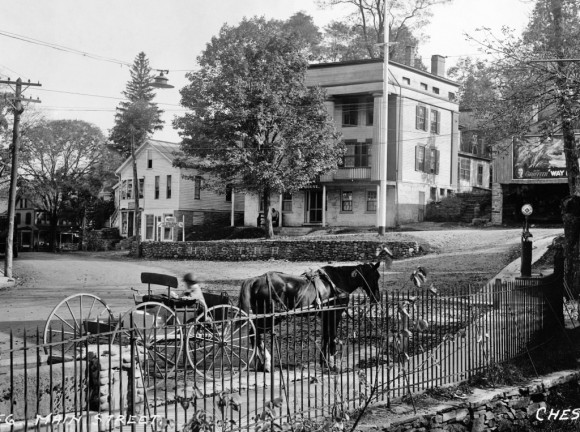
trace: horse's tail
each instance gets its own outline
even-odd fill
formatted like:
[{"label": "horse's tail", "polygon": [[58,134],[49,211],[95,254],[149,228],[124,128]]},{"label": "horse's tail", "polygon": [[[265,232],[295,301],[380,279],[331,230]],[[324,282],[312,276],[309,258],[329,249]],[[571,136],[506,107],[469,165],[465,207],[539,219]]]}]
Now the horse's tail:
[{"label": "horse's tail", "polygon": [[243,281],[241,287],[240,291],[238,307],[249,315],[251,312],[251,289],[254,282],[256,278],[250,278]]}]

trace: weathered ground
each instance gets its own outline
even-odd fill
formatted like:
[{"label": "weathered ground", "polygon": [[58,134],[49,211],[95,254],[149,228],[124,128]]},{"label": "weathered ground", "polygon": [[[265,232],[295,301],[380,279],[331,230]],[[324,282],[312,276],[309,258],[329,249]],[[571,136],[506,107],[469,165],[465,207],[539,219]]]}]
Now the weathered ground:
[{"label": "weathered ground", "polygon": [[[206,290],[225,291],[236,297],[240,283],[245,278],[258,275],[266,271],[275,270],[296,274],[328,264],[328,262],[289,262],[281,260],[245,262],[184,261],[161,260],[141,260],[129,258],[126,251],[102,253],[22,253],[14,263],[14,271],[17,278],[17,286],[0,292],[0,352],[10,328],[19,336],[25,328],[29,332],[34,331],[37,326],[43,327],[46,319],[55,305],[67,296],[82,292],[93,293],[105,300],[115,313],[120,313],[133,306],[132,288],[144,289],[140,279],[140,273],[145,271],[172,274],[180,278],[186,273],[191,272],[204,281]],[[418,241],[429,253],[411,259],[394,261],[390,270],[381,269],[383,276],[383,289],[411,289],[410,274],[418,265],[428,269],[430,279],[440,291],[450,291],[468,284],[480,285],[492,278],[507,264],[519,255],[521,228],[492,228],[478,229],[426,223],[418,226],[425,231],[418,231],[416,226],[404,232],[387,233],[383,240],[388,241],[413,239]],[[555,228],[539,229],[532,229],[535,240],[560,234],[562,229]],[[332,234],[333,238],[377,238],[375,233],[356,233],[352,234]],[[331,263],[338,265],[345,265],[350,263]]]}]

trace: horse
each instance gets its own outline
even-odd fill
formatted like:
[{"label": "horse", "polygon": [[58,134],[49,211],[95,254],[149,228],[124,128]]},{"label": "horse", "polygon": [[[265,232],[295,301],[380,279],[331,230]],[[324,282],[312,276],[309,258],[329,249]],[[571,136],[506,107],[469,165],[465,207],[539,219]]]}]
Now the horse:
[{"label": "horse", "polygon": [[[277,272],[268,272],[262,275],[244,280],[241,286],[238,307],[247,313],[260,315],[274,312],[273,304],[285,311],[296,309],[314,307],[317,312],[320,310],[322,321],[322,339],[321,364],[327,364],[329,368],[336,369],[334,358],[336,351],[336,336],[343,310],[348,306],[349,294],[361,287],[369,297],[372,303],[380,302],[379,281],[380,275],[378,271],[380,261],[375,264],[370,263],[351,266],[325,266],[316,271],[298,276]],[[268,325],[268,319],[255,319],[256,334],[254,342],[257,348],[258,367],[268,372],[271,367],[271,358],[264,344],[263,335]],[[327,310],[319,308],[326,303],[331,303],[332,307]]]}]

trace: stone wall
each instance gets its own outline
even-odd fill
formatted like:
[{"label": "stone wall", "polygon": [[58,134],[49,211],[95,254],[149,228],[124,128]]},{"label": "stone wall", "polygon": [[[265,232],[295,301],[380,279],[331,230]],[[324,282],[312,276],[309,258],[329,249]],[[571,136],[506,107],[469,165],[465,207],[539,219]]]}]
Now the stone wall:
[{"label": "stone wall", "polygon": [[[411,257],[423,253],[422,249],[417,242],[388,242],[348,240],[344,241],[318,240],[231,240],[227,241],[199,241],[177,242],[145,242],[141,244],[143,258],[212,260],[225,261],[241,261],[279,259],[283,259],[291,261],[351,261],[374,260],[377,247],[384,245],[388,246],[395,258]],[[135,255],[134,243],[130,252]]]},{"label": "stone wall", "polygon": [[564,414],[563,409],[554,408],[550,407],[550,396],[558,394],[564,386],[574,385],[578,388],[579,371],[563,371],[534,381],[527,385],[520,387],[510,387],[501,389],[485,390],[478,389],[464,402],[457,401],[445,406],[437,406],[428,414],[418,414],[398,420],[389,424],[381,430],[393,432],[420,431],[463,431],[480,432],[492,430],[524,430],[548,421],[548,414],[558,412],[558,423],[566,427],[565,422],[572,422],[572,409],[580,407],[570,406],[568,412]]}]

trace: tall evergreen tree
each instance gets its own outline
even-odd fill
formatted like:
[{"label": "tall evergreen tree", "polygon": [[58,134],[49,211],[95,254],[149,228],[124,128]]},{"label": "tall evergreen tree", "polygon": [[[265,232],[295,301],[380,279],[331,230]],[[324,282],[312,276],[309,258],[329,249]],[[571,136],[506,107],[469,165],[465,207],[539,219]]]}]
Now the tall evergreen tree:
[{"label": "tall evergreen tree", "polygon": [[[163,122],[161,119],[162,112],[153,101],[156,95],[152,86],[153,78],[152,70],[149,65],[149,61],[144,52],[140,52],[136,57],[130,71],[131,78],[127,83],[126,88],[122,93],[127,100],[120,101],[115,118],[116,122],[110,134],[110,139],[114,148],[126,157],[129,157],[131,150],[131,131],[127,129],[127,124],[124,120],[125,113],[134,103],[146,103],[151,107],[151,111],[154,113],[153,118],[148,126],[146,132],[151,133],[155,130],[159,130],[163,128]],[[150,117],[151,113],[146,115]]]},{"label": "tall evergreen tree", "polygon": [[135,150],[144,143],[148,136],[155,130],[162,129],[163,125],[161,118],[162,112],[153,101],[155,93],[152,87],[153,78],[146,54],[142,52],[137,55],[130,72],[131,77],[123,93],[127,100],[120,102],[115,119],[115,125],[110,133],[110,139],[113,147],[126,157],[131,157],[133,168],[133,194],[135,202],[134,223],[136,231],[137,250],[140,254],[140,234],[141,218],[139,200],[139,182],[135,154]]}]

